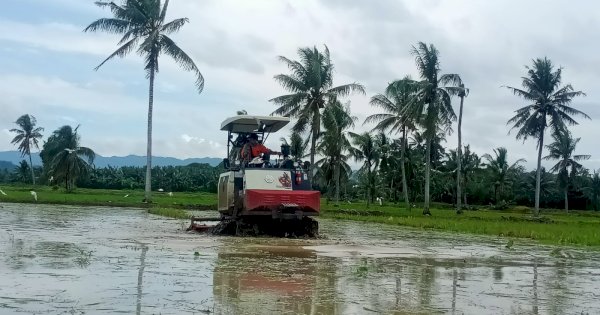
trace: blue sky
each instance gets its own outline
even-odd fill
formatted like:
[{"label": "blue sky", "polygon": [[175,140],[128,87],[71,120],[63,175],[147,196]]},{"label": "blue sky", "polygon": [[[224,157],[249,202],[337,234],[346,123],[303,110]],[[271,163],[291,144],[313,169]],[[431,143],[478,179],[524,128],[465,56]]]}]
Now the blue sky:
[{"label": "blue sky", "polygon": [[[525,103],[503,89],[503,85],[519,86],[521,77],[532,58],[546,56],[564,67],[564,80],[589,95],[575,102],[575,106],[592,116],[592,121],[580,120],[581,125],[573,129],[574,135],[582,138],[578,150],[581,154],[592,154],[592,159],[584,164],[590,168],[600,168],[600,147],[598,143],[600,108],[597,84],[600,80],[600,60],[596,33],[600,26],[600,5],[591,0],[568,4],[562,1],[509,1],[497,2],[457,0],[398,1],[318,0],[295,1],[171,0],[169,18],[188,17],[191,22],[173,39],[193,57],[206,79],[205,91],[200,95],[194,91],[194,75],[182,71],[166,58],[162,58],[155,98],[154,155],[184,157],[223,156],[225,136],[218,130],[220,122],[240,109],[256,114],[269,114],[275,108],[267,100],[285,93],[271,77],[286,70],[276,59],[279,54],[295,59],[297,47],[328,44],[336,67],[335,84],[359,82],[367,86],[367,95],[350,97],[352,112],[361,119],[377,111],[368,105],[369,96],[382,91],[387,83],[408,74],[416,75],[409,47],[419,41],[432,42],[441,50],[441,71],[460,73],[471,92],[465,103],[463,139],[479,154],[490,153],[496,146],[508,147],[510,159],[525,158],[532,167],[535,161],[535,143],[516,141],[506,125],[514,110]],[[64,124],[79,125],[83,144],[103,155],[145,154],[147,83],[140,58],[136,55],[110,62],[98,71],[92,69],[116,48],[116,37],[104,34],[82,33],[83,28],[92,21],[110,13],[94,6],[92,0],[4,0],[0,18],[0,150],[12,150],[10,129],[18,116],[27,112],[35,116],[47,135]],[[455,146],[456,133],[448,136],[447,146]],[[372,127],[359,125],[357,132]]]}]

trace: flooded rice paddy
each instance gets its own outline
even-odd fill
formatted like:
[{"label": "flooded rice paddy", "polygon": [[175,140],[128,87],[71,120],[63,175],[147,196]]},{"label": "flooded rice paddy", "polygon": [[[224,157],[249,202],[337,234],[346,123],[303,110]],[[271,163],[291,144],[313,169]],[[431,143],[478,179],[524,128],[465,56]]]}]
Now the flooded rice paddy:
[{"label": "flooded rice paddy", "polygon": [[219,237],[184,232],[187,222],[150,215],[143,210],[119,208],[0,204],[0,314],[350,314],[600,314],[600,253],[575,249],[523,244],[527,241],[518,241],[510,248],[506,247],[508,239],[468,236],[357,222],[320,220],[322,239],[313,240]]}]

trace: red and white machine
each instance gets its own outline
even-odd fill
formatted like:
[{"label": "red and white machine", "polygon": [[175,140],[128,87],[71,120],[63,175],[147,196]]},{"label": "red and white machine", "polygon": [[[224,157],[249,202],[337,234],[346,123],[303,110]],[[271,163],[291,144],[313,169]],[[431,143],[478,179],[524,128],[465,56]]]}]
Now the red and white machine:
[{"label": "red and white machine", "polygon": [[289,146],[284,144],[281,148],[282,156],[272,161],[270,156],[257,157],[250,163],[242,161],[239,153],[245,145],[250,134],[257,134],[260,142],[265,140],[270,134],[278,131],[289,123],[288,117],[238,115],[227,119],[221,124],[221,130],[228,132],[228,156],[224,161],[225,172],[220,175],[218,185],[218,210],[221,215],[223,233],[232,234],[246,234],[301,235],[316,236],[318,232],[318,223],[309,217],[320,215],[320,193],[313,190],[308,175],[309,167],[301,162],[290,158]]}]

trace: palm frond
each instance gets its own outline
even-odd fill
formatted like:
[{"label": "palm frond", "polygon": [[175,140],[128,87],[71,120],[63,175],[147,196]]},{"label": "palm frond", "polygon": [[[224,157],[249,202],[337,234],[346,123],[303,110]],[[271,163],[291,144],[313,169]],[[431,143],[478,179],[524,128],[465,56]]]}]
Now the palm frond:
[{"label": "palm frond", "polygon": [[172,21],[163,25],[160,30],[166,34],[170,34],[174,32],[176,32],[180,30],[182,26],[189,22],[189,18],[180,18]]},{"label": "palm frond", "polygon": [[89,25],[82,31],[86,32],[90,32],[103,31],[110,33],[116,34],[120,34],[124,33],[128,30],[133,26],[131,22],[125,20],[114,18],[100,18]]},{"label": "palm frond", "polygon": [[138,40],[138,38],[134,38],[124,44],[115,51],[110,55],[96,67],[93,69],[97,71],[102,65],[103,65],[108,61],[115,57],[119,57],[123,58],[124,57],[134,49],[136,44]]},{"label": "palm frond", "polygon": [[458,87],[463,84],[461,77],[457,74],[443,74],[440,78],[438,83],[442,86],[446,86],[448,85]]},{"label": "palm frond", "polygon": [[273,78],[287,90],[289,91],[298,93],[299,92],[304,92],[308,90],[308,89],[304,84],[303,82],[291,76],[283,74],[273,76],[275,77]]},{"label": "palm frond", "polygon": [[202,74],[192,59],[173,41],[166,35],[162,35],[160,40],[162,45],[161,46],[165,54],[171,56],[176,62],[180,66],[185,70],[193,72],[196,76],[196,86],[199,93],[203,91],[204,85],[204,78]]},{"label": "palm frond", "polygon": [[[169,3],[169,0],[165,0],[160,14],[159,19],[160,22],[164,22],[165,18],[166,18],[166,14]],[[160,1],[158,1],[159,6],[160,5]]]},{"label": "palm frond", "polygon": [[352,84],[348,84],[335,87],[328,90],[328,94],[330,94],[337,97],[342,96],[346,96],[354,92],[354,93],[357,92],[361,94],[366,94],[365,89],[361,84],[355,83],[350,83]]}]

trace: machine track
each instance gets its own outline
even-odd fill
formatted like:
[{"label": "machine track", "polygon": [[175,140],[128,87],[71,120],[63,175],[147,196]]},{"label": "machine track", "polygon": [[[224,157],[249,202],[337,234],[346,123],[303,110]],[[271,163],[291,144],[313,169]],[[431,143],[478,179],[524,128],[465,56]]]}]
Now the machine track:
[{"label": "machine track", "polygon": [[261,217],[244,217],[235,219],[224,219],[211,229],[211,233],[217,235],[252,236],[258,236],[265,235],[279,237],[302,238],[313,238],[318,237],[318,221],[308,217],[304,217],[301,219],[276,219]]}]

